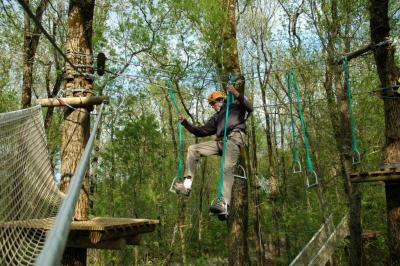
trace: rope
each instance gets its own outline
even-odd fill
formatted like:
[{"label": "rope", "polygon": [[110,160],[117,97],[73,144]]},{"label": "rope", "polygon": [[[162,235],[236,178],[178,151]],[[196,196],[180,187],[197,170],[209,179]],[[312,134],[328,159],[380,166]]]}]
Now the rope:
[{"label": "rope", "polygon": [[355,120],[352,109],[352,97],[350,79],[349,74],[349,70],[348,61],[347,57],[344,57],[343,60],[344,62],[342,67],[345,74],[345,82],[347,98],[349,114],[350,119],[351,133],[352,144],[353,154],[353,164],[357,164],[360,163],[360,154],[358,148],[358,144],[356,135],[356,131]]},{"label": "rope", "polygon": [[[233,99],[233,97],[232,93],[228,92],[227,96],[226,109],[225,113],[224,130],[223,144],[222,149],[222,153],[220,169],[219,173],[218,190],[217,196],[218,200],[222,199],[223,179],[225,160],[226,147],[227,137],[227,132],[229,115],[229,111],[230,105]],[[229,80],[229,84],[232,84],[232,78],[230,75]]]},{"label": "rope", "polygon": [[[178,157],[177,179],[182,179],[183,173],[183,129],[182,125],[180,121],[178,121],[178,136],[179,140]],[[171,87],[169,81],[165,81],[169,96],[174,106],[177,113],[178,114],[180,113],[180,109],[178,105],[177,100]]]},{"label": "rope", "polygon": [[291,73],[294,88],[296,96],[296,100],[302,129],[306,154],[307,167],[308,175],[312,175],[314,170],[313,171],[313,166],[310,151],[309,145],[308,136],[304,119],[302,111],[302,107],[301,105],[299,92],[297,84],[297,80],[295,70],[291,70],[290,75]]},{"label": "rope", "polygon": [[[301,171],[300,161],[299,162],[298,152],[298,148],[296,138],[296,134],[294,122],[293,108],[292,103],[292,95],[290,83],[291,72],[288,72],[287,75],[287,79],[288,93],[290,110],[291,126],[292,137],[293,153],[293,172],[299,172]],[[295,167],[297,164],[300,168],[298,171],[296,171]]]}]

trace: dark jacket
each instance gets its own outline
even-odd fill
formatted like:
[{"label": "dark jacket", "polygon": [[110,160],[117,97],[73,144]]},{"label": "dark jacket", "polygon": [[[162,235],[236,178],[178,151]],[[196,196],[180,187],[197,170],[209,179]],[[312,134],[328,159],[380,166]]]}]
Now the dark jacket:
[{"label": "dark jacket", "polygon": [[[210,136],[215,134],[217,138],[223,137],[224,133],[224,127],[226,112],[226,101],[221,109],[212,116],[204,125],[200,126],[195,126],[191,124],[186,120],[182,121],[182,125],[190,132],[196,136],[201,137]],[[248,99],[241,94],[235,101],[230,104],[229,113],[227,133],[228,134],[234,130],[246,131],[245,118],[246,112],[250,113],[254,111],[251,103],[247,100]]]}]

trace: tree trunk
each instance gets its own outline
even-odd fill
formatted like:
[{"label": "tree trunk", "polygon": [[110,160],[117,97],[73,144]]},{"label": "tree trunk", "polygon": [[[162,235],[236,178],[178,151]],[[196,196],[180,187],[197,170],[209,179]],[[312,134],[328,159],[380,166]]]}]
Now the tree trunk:
[{"label": "tree trunk", "polygon": [[[349,177],[350,172],[354,171],[354,167],[352,163],[352,148],[349,109],[346,92],[347,88],[341,85],[341,76],[340,69],[336,64],[332,64],[335,60],[336,53],[335,44],[337,41],[339,31],[338,6],[337,0],[331,2],[331,15],[330,34],[327,41],[326,50],[328,55],[324,86],[326,93],[330,119],[334,133],[337,151],[339,152],[339,156],[341,167],[341,174],[343,179],[344,189],[347,198],[347,202],[349,210],[350,244],[349,250],[350,254],[350,265],[362,265],[362,236],[361,213],[361,196],[357,184],[351,184]],[[339,94],[335,96],[335,90]]]},{"label": "tree trunk", "polygon": [[253,208],[254,208],[251,212],[253,215],[253,227],[255,239],[256,252],[257,256],[257,264],[263,266],[261,265],[266,265],[265,260],[265,250],[264,243],[261,226],[261,216],[262,218],[261,209],[261,195],[260,186],[258,183],[259,180],[255,180],[258,174],[257,152],[256,131],[255,120],[253,115],[251,117],[251,139],[252,151],[253,153],[251,157],[252,161],[251,167],[253,175],[249,175],[250,185],[251,191],[249,192],[253,195]]},{"label": "tree trunk", "polygon": [[[59,60],[59,56],[58,53],[54,47],[53,46],[54,66],[55,64],[56,76],[56,80],[53,86],[53,87],[52,91],[48,90],[47,95],[48,98],[52,98],[56,96],[60,90],[63,79],[63,76],[62,65]],[[47,132],[50,127],[52,120],[54,112],[54,107],[48,107],[47,109],[46,116],[44,122],[45,129]],[[58,20],[54,21],[53,22],[53,26],[52,30],[53,34],[53,38],[55,39],[55,37],[58,25]]]},{"label": "tree trunk", "polygon": [[273,229],[272,236],[272,254],[274,258],[279,257],[280,255],[279,219],[281,214],[278,205],[278,199],[277,180],[275,170],[274,152],[272,140],[273,136],[272,137],[271,122],[270,115],[267,109],[267,106],[265,90],[265,85],[260,81],[261,90],[262,96],[263,109],[264,111],[266,128],[265,129],[267,143],[268,163],[268,173],[270,180],[270,185],[271,189],[270,194],[270,198],[272,214],[272,225]]},{"label": "tree trunk", "polygon": [[[66,82],[65,87],[67,91],[67,97],[90,96],[92,88],[92,80],[82,75],[82,73],[93,74],[92,61],[92,45],[91,41],[92,33],[92,26],[94,6],[94,0],[87,0],[83,1],[71,0],[68,13],[67,32],[67,56],[72,63],[76,65],[80,65],[79,72],[68,64],[66,66]],[[66,191],[74,174],[87,142],[90,131],[90,108],[78,108],[76,109],[66,109],[64,116],[62,147],[61,180],[61,191]],[[87,220],[89,212],[89,188],[88,175],[86,174],[75,210],[74,220]],[[86,249],[75,249],[67,248],[64,254],[63,265],[86,265]]]},{"label": "tree trunk", "polygon": [[[230,208],[230,215],[228,221],[229,241],[228,239],[229,259],[229,265],[250,265],[248,250],[248,190],[247,181],[242,179],[236,179],[232,188],[232,198]],[[222,1],[226,22],[221,30],[222,44],[222,50],[223,58],[216,65],[222,65],[223,69],[221,80],[226,84],[230,73],[238,75],[241,73],[238,54],[236,35],[236,15],[235,17],[236,4],[236,0],[224,0]],[[242,163],[247,161],[241,154],[240,159]],[[244,93],[244,89],[239,93]],[[245,172],[249,172],[247,168]]]},{"label": "tree trunk", "polygon": [[[383,152],[383,163],[388,165],[400,164],[400,99],[397,93],[389,91],[386,95],[382,95],[384,103],[385,127],[385,133],[386,143]],[[400,265],[400,259],[400,183],[388,180],[385,184],[387,211],[388,232],[390,259],[390,265]],[[377,70],[382,87],[386,88],[400,83],[399,79],[400,75],[399,69],[396,65],[394,56],[395,50],[391,43],[376,47],[374,53],[375,61],[377,66]],[[370,16],[370,26],[371,42],[377,44],[390,38],[390,30],[388,12],[388,0],[371,0],[369,8]]]},{"label": "tree trunk", "polygon": [[[23,72],[23,76],[22,95],[21,102],[22,108],[27,108],[31,106],[32,89],[33,81],[33,67],[36,51],[38,46],[41,33],[40,29],[36,25],[32,28],[30,23],[30,19],[29,15],[25,11],[24,16],[24,39]],[[36,10],[36,17],[39,22],[43,21],[42,20],[42,16],[50,0],[41,0]],[[29,5],[30,0],[24,0],[27,5]]]}]

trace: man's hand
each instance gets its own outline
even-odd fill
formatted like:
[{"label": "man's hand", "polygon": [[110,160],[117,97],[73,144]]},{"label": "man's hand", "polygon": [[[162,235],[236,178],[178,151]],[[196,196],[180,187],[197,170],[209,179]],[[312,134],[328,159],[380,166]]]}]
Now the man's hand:
[{"label": "man's hand", "polygon": [[240,95],[239,91],[233,86],[234,85],[228,84],[227,89],[227,91],[232,93],[236,98],[240,96]]},{"label": "man's hand", "polygon": [[180,114],[178,114],[178,119],[181,123],[182,122],[187,119],[186,118],[184,115]]}]

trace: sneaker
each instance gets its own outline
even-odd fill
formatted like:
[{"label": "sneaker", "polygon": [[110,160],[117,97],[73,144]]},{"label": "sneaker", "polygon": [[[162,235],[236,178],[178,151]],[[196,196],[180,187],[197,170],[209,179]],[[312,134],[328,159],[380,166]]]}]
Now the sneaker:
[{"label": "sneaker", "polygon": [[228,207],[224,200],[222,199],[218,199],[214,201],[209,208],[210,213],[220,216],[224,215],[228,215]]},{"label": "sneaker", "polygon": [[178,194],[182,194],[188,197],[190,195],[191,189],[188,189],[184,187],[183,182],[178,182],[174,184],[174,189],[177,195]]}]

